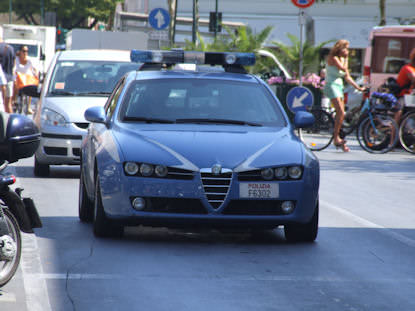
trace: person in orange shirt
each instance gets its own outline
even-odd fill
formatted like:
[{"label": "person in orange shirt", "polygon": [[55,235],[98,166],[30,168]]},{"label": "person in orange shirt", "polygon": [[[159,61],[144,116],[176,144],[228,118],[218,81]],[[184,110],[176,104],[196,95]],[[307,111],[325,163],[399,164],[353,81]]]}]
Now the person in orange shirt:
[{"label": "person in orange shirt", "polygon": [[[410,62],[402,67],[399,72],[396,81],[398,85],[399,85],[401,89],[397,97],[401,104],[401,107],[403,108],[404,95],[410,93],[415,86],[415,47],[410,53],[409,58]],[[396,122],[400,122],[399,121],[402,115],[402,109],[396,112],[394,118]]]}]

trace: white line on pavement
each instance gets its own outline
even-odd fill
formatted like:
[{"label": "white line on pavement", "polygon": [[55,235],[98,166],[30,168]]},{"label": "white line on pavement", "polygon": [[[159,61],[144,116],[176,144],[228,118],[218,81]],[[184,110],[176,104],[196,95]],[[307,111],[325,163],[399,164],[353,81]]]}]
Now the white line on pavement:
[{"label": "white line on pavement", "polygon": [[11,293],[9,293],[1,291],[0,296],[0,303],[3,302],[16,302],[16,298],[15,294]]},{"label": "white line on pavement", "polygon": [[335,211],[355,221],[360,224],[366,228],[380,229],[378,231],[406,245],[411,247],[415,247],[415,240],[403,235],[396,232],[390,229],[372,222],[359,216],[354,214],[351,212],[339,207],[324,201],[320,200],[320,202],[323,206]]},{"label": "white line on pavement", "polygon": [[52,311],[50,304],[46,283],[45,279],[37,276],[44,274],[38,248],[36,235],[32,234],[28,234],[22,233],[22,255],[20,265],[22,270],[22,274],[26,298],[26,302],[27,310],[36,311]]}]

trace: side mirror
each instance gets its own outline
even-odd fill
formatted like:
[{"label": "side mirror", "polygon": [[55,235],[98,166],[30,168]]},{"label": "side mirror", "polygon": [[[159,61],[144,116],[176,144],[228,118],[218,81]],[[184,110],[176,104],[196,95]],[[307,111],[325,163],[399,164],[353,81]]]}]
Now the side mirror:
[{"label": "side mirror", "polygon": [[91,107],[86,110],[84,114],[85,119],[90,122],[95,123],[101,123],[106,124],[106,117],[104,108],[100,106],[94,106],[96,107]]},{"label": "side mirror", "polygon": [[45,60],[45,54],[42,53],[40,56],[40,60],[43,61]]},{"label": "side mirror", "polygon": [[40,92],[37,85],[28,85],[30,86],[26,86],[22,88],[21,87],[21,92],[26,95],[32,97],[40,98]]},{"label": "side mirror", "polygon": [[305,128],[310,127],[314,124],[315,120],[314,116],[309,112],[305,111],[299,111],[295,114],[294,121],[294,126],[297,128]]}]

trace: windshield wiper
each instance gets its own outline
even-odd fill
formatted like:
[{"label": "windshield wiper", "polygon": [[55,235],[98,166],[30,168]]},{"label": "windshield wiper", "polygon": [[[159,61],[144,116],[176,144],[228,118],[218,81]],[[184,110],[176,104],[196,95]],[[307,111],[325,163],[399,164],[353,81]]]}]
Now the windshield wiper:
[{"label": "windshield wiper", "polygon": [[246,125],[253,126],[262,126],[261,124],[252,122],[238,120],[224,119],[203,118],[189,118],[187,119],[176,119],[176,123],[206,123],[227,124]]},{"label": "windshield wiper", "polygon": [[166,119],[152,118],[140,117],[136,117],[124,116],[123,121],[136,121],[140,122],[140,121],[148,123],[175,123],[175,121],[173,120]]},{"label": "windshield wiper", "polygon": [[50,94],[55,95],[66,95],[73,96],[77,95],[76,93],[67,91],[55,91],[57,90],[50,92]]},{"label": "windshield wiper", "polygon": [[111,94],[111,92],[101,91],[92,91],[90,92],[83,92],[76,94],[79,95],[85,96],[92,95],[103,95],[107,96]]}]

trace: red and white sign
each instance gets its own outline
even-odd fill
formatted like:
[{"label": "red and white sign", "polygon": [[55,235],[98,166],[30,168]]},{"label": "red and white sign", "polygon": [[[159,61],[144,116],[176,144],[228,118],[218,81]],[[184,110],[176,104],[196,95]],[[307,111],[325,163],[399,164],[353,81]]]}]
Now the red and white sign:
[{"label": "red and white sign", "polygon": [[291,0],[294,5],[300,8],[306,8],[312,5],[313,3],[314,5],[315,0]]}]

